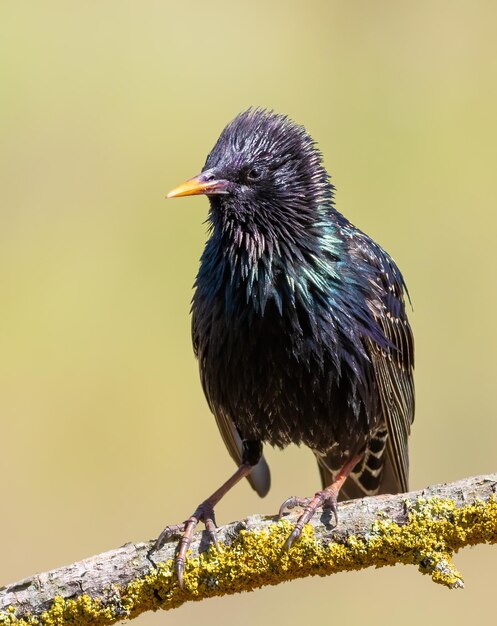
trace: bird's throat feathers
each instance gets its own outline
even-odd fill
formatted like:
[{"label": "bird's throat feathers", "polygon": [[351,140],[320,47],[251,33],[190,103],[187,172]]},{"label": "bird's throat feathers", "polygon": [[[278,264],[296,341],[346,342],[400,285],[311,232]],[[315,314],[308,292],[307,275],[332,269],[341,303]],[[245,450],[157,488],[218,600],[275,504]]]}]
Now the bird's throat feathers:
[{"label": "bird's throat feathers", "polygon": [[244,220],[230,218],[229,213],[210,208],[211,234],[204,251],[195,289],[207,289],[211,297],[222,297],[226,314],[240,314],[241,310],[263,316],[268,302],[273,301],[280,313],[288,306],[294,307],[298,297],[309,299],[330,288],[329,280],[338,279],[337,261],[340,257],[342,242],[335,232],[330,217],[331,207],[326,207],[327,219],[311,221],[306,215],[297,223],[282,220],[278,223],[258,222],[253,216]]}]

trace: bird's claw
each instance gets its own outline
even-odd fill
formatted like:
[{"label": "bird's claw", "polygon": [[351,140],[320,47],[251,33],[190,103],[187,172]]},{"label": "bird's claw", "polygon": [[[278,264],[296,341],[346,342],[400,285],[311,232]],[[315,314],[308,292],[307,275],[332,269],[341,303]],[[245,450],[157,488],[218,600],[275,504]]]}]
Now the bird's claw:
[{"label": "bird's claw", "polygon": [[157,539],[154,545],[154,551],[158,551],[169,538],[176,536],[181,536],[186,528],[187,521],[176,525],[166,526]]},{"label": "bird's claw", "polygon": [[203,522],[210,539],[218,552],[220,549],[217,537],[217,530],[215,520],[213,507],[207,502],[203,502],[189,518],[184,522],[180,524],[166,527],[161,533],[156,541],[154,549],[158,550],[166,540],[174,536],[181,536],[177,549],[174,564],[177,576],[179,586],[182,590],[184,586],[184,573],[187,553],[191,545],[194,531],[199,522]]},{"label": "bird's claw", "polygon": [[285,515],[285,511],[289,511],[297,507],[304,507],[308,505],[310,501],[310,498],[300,498],[293,496],[291,496],[284,501],[281,505],[278,514],[278,519],[280,519]]},{"label": "bird's claw", "polygon": [[322,507],[323,510],[330,509],[335,518],[335,527],[338,523],[337,506],[337,493],[333,488],[328,488],[321,491],[317,492],[313,498],[304,498],[290,497],[282,503],[279,512],[280,519],[286,509],[292,509],[297,506],[303,507],[303,511],[296,523],[292,532],[285,543],[285,551],[290,550],[293,542],[301,536],[304,526],[311,520],[318,508]]}]

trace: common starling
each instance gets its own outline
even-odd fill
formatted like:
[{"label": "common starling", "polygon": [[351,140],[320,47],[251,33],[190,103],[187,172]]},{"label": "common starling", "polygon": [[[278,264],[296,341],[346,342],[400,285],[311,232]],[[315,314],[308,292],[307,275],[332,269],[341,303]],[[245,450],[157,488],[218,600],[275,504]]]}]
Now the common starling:
[{"label": "common starling", "polygon": [[182,586],[185,560],[197,522],[203,521],[213,543],[217,546],[214,507],[229,489],[245,477],[262,498],[270,488],[270,471],[263,456],[263,442],[282,448],[291,443],[307,445],[316,456],[323,489],[309,499],[287,498],[279,511],[301,505],[304,509],[286,543],[288,549],[319,507],[330,508],[337,515],[337,501],[382,493],[394,493],[408,490],[408,437],[414,415],[413,338],[405,310],[406,285],[396,263],[378,244],[348,221],[334,206],[334,189],[322,162],[322,155],[307,131],[284,115],[257,108],[240,113],[222,132],[199,175],[169,192],[168,198],[204,194],[209,198],[210,235],[202,255],[192,303],[192,337],[204,392],[228,451],[239,469],[182,524],[164,529],[156,545],[175,533],[181,536],[176,561],[177,578]]}]

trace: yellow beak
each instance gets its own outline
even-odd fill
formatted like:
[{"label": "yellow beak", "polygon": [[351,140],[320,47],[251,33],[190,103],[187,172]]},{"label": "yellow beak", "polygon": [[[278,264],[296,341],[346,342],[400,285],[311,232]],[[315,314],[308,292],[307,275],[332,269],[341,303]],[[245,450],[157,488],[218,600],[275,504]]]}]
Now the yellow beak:
[{"label": "yellow beak", "polygon": [[218,180],[214,179],[212,175],[208,172],[205,172],[193,178],[192,178],[181,184],[168,193],[166,197],[171,198],[202,194],[209,195],[225,194],[228,193],[228,181],[222,179]]}]

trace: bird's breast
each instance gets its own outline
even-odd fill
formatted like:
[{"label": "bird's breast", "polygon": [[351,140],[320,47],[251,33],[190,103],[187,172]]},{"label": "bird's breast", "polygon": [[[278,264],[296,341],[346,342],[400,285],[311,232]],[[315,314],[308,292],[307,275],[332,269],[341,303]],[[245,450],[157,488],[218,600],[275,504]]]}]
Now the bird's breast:
[{"label": "bird's breast", "polygon": [[352,438],[360,437],[367,432],[374,412],[362,400],[364,394],[362,378],[349,367],[342,353],[344,349],[335,335],[331,319],[327,328],[326,316],[321,316],[321,328],[316,328],[316,312],[308,310],[305,302],[299,303],[268,297],[263,313],[239,294],[219,290],[206,297],[196,293],[193,303],[193,339],[199,362],[202,384],[212,410],[229,416],[244,438],[264,441],[282,447],[290,443],[303,443],[314,449],[326,451],[334,442],[350,447]]}]

